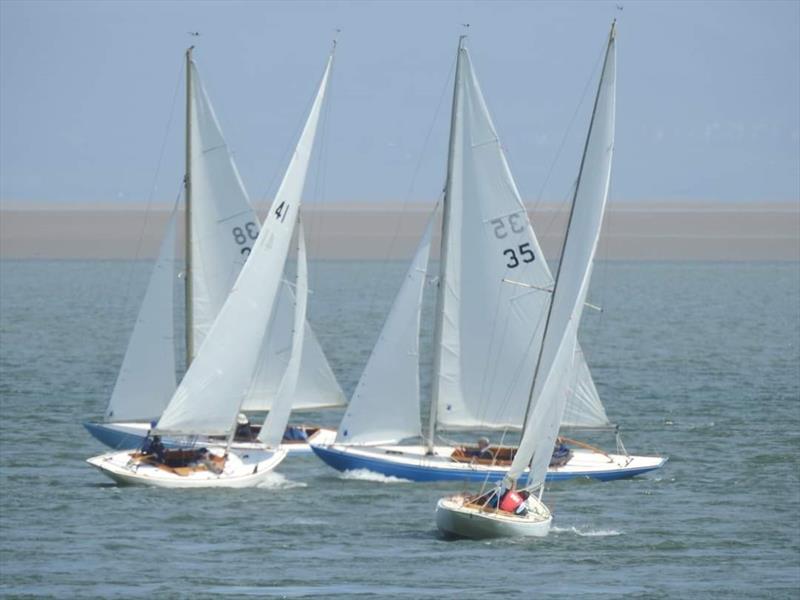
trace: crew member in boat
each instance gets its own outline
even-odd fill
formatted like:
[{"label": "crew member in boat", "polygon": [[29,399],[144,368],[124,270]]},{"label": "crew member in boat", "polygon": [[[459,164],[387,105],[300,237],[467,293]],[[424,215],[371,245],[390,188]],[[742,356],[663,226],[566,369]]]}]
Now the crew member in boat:
[{"label": "crew member in boat", "polygon": [[159,435],[155,435],[151,438],[150,436],[146,437],[141,450],[142,454],[154,456],[159,462],[165,462],[165,447]]},{"label": "crew member in boat", "polygon": [[235,435],[235,439],[239,441],[252,441],[254,438],[253,432],[248,418],[245,414],[240,412],[237,416],[237,425]]},{"label": "crew member in boat", "polygon": [[465,455],[480,459],[492,460],[494,459],[494,455],[491,450],[490,445],[490,440],[486,437],[480,437],[477,441],[477,448],[465,448]]},{"label": "crew member in boat", "polygon": [[490,509],[498,510],[520,516],[525,516],[528,512],[527,503],[526,501],[529,495],[529,491],[517,491],[515,487],[507,488],[502,484],[479,496],[473,501],[485,508]]}]

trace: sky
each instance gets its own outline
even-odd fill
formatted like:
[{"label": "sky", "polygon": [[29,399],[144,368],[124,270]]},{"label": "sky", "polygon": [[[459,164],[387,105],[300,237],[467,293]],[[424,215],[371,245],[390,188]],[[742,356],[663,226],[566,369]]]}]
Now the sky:
[{"label": "sky", "polygon": [[800,2],[410,2],[22,2],[2,0],[0,4],[0,202],[109,203],[171,202],[179,191],[183,170],[183,51],[193,43],[198,67],[247,188],[256,204],[274,194],[319,80],[336,30],[340,28],[331,90],[306,196],[316,202],[430,202],[439,194],[444,179],[455,51],[460,33],[468,32],[467,46],[523,199],[531,203],[564,201],[576,176],[606,37],[612,19],[618,18],[617,136],[610,200],[625,202],[800,202]]}]

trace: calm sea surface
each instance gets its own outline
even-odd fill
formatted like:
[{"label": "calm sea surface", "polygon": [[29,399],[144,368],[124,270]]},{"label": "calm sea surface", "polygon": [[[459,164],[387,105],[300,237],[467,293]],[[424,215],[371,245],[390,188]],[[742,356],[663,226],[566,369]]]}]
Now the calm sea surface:
[{"label": "calm sea surface", "polygon": [[[610,417],[622,425],[628,451],[669,455],[668,465],[654,476],[609,483],[582,481],[553,484],[544,497],[556,514],[554,531],[546,539],[533,541],[447,542],[438,537],[433,518],[436,499],[460,488],[452,483],[417,484],[366,476],[344,477],[310,456],[287,458],[266,487],[249,490],[184,491],[117,487],[83,461],[105,450],[82,429],[81,422],[103,414],[150,269],[147,262],[102,262],[7,261],[0,263],[0,443],[0,595],[15,597],[369,597],[434,598],[567,597],[750,597],[800,597],[800,268],[797,264],[601,263],[596,267],[590,301],[605,307],[603,314],[587,310],[582,331],[584,347]],[[347,395],[353,390],[406,266],[400,262],[315,262],[311,266],[310,320]],[[335,426],[340,413],[305,416]],[[421,379],[427,396],[430,374],[425,367]]]}]

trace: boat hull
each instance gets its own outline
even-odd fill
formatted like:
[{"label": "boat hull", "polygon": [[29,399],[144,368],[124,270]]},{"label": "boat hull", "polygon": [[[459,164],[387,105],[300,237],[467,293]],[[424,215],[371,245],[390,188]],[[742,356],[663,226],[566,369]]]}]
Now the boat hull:
[{"label": "boat hull", "polygon": [[[105,445],[116,450],[137,448],[141,447],[150,429],[150,424],[145,422],[125,422],[111,423],[83,422],[85,429],[96,439]],[[311,454],[311,449],[309,442],[328,444],[334,441],[337,432],[330,429],[320,428],[306,441],[294,441],[282,444],[282,448],[286,449],[289,454]],[[253,442],[234,442],[231,447],[235,450],[244,449],[249,450],[253,448]],[[166,438],[162,441],[166,447],[178,447],[180,442]],[[208,438],[199,437],[197,442],[203,444],[209,442]]]},{"label": "boat hull", "polygon": [[552,515],[545,505],[533,497],[527,499],[528,514],[522,517],[499,510],[485,510],[466,503],[463,495],[440,499],[437,504],[436,513],[437,528],[448,538],[485,539],[507,537],[543,537],[548,534],[552,523]]},{"label": "boat hull", "polygon": [[[434,456],[426,456],[426,448],[422,446],[349,446],[338,444],[325,446],[311,443],[312,451],[328,465],[339,471],[367,470],[387,476],[414,481],[453,481],[496,482],[502,479],[508,470],[508,466],[491,466],[455,461],[450,458],[454,447],[436,447]],[[607,455],[580,449],[573,451],[572,457],[564,466],[548,468],[547,481],[559,481],[580,478],[588,478],[606,481],[633,477],[661,468],[668,459],[661,457]]]},{"label": "boat hull", "polygon": [[[238,455],[232,452],[222,472],[218,474],[210,471],[200,471],[184,475],[149,464],[137,464],[132,461],[133,455],[131,451],[112,452],[90,458],[85,461],[119,484],[169,488],[246,488],[255,487],[266,479],[272,471],[286,457],[286,450],[280,449],[276,451]],[[221,455],[225,449],[215,449],[216,454]]]}]

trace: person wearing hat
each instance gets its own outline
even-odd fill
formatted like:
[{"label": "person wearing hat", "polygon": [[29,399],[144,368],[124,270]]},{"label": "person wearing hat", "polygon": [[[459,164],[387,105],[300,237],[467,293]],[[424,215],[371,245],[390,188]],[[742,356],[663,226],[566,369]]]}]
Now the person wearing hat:
[{"label": "person wearing hat", "polygon": [[245,414],[240,412],[237,416],[237,425],[234,439],[241,441],[252,441],[254,437],[252,429],[249,420]]},{"label": "person wearing hat", "polygon": [[467,448],[466,451],[467,455],[477,459],[481,459],[493,461],[494,457],[490,447],[490,440],[486,437],[480,437],[477,441],[477,448]]},{"label": "person wearing hat", "polygon": [[150,435],[144,441],[141,452],[145,455],[152,455],[160,462],[164,462],[165,456],[165,447],[159,435],[153,435],[151,439]]}]

